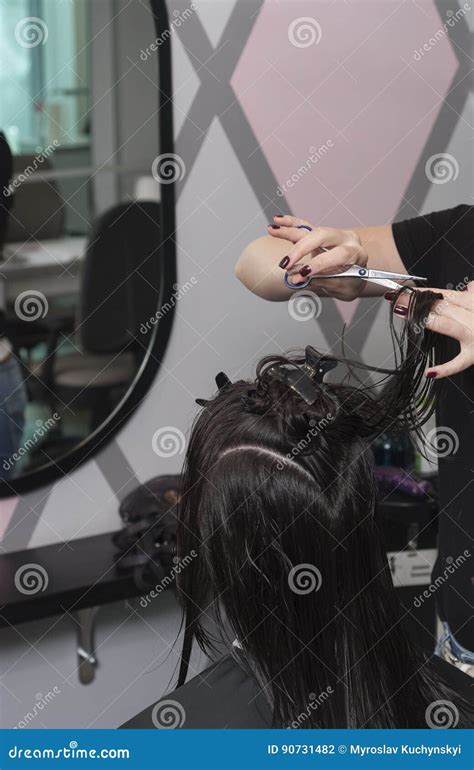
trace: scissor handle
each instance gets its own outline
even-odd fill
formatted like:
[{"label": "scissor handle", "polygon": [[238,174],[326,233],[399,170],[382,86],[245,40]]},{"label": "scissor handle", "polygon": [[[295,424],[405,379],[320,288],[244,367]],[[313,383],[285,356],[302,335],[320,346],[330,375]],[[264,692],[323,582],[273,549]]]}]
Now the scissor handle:
[{"label": "scissor handle", "polygon": [[[304,288],[309,285],[312,279],[311,277],[307,279],[300,283],[296,284],[290,283],[288,279],[288,274],[289,273],[285,272],[284,277],[284,282],[287,287],[293,290],[298,289]],[[311,227],[307,225],[302,224],[297,226],[296,225],[297,229],[304,229],[310,232],[313,231]]]},{"label": "scissor handle", "polygon": [[289,281],[289,276],[288,272],[285,272],[283,280],[284,280],[285,285],[289,288],[294,290],[299,289],[305,288],[306,287],[310,284],[312,279],[311,277],[307,279],[303,280],[303,282],[297,284],[291,283]]}]

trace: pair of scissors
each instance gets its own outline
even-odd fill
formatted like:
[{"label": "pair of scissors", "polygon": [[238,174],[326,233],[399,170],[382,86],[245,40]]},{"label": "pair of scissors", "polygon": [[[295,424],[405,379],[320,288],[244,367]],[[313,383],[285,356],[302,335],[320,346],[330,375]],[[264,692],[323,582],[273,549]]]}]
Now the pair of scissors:
[{"label": "pair of scissors", "polygon": [[[418,281],[426,281],[427,278],[413,275],[377,270],[355,265],[347,265],[345,270],[338,273],[330,274],[317,274],[310,277],[297,284],[293,284],[288,279],[295,274],[284,273],[284,282],[287,287],[294,290],[302,289],[308,286],[312,280],[316,280],[331,278],[360,278],[368,282],[376,284],[391,290],[399,290],[403,285],[400,281],[404,282],[409,280]],[[297,229],[304,229],[311,231],[311,227],[304,225],[299,225]],[[324,252],[329,250],[323,247]]]}]

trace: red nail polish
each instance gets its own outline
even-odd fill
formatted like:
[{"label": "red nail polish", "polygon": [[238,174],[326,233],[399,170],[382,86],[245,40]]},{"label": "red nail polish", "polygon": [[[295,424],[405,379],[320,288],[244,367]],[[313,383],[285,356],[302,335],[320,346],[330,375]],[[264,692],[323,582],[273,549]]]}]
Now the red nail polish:
[{"label": "red nail polish", "polygon": [[282,218],[286,215],[282,214],[276,214],[275,217],[278,218]]},{"label": "red nail polish", "polygon": [[384,294],[384,298],[389,301],[391,301],[395,298],[396,294],[396,292],[392,290],[393,291],[388,291]]},{"label": "red nail polish", "polygon": [[309,275],[311,272],[311,266],[307,265],[304,265],[299,271],[300,275],[304,277]]},{"label": "red nail polish", "polygon": [[437,377],[437,372],[431,371],[433,372],[427,372],[425,376],[430,379]]},{"label": "red nail polish", "polygon": [[405,307],[400,305],[396,305],[393,310],[393,313],[398,315],[401,316],[406,316],[409,310]]},{"label": "red nail polish", "polygon": [[289,256],[286,256],[280,261],[279,266],[280,268],[285,269],[287,266],[290,260]]},{"label": "red nail polish", "polygon": [[269,224],[268,227],[272,229],[281,229],[280,226],[281,225],[273,224]]}]

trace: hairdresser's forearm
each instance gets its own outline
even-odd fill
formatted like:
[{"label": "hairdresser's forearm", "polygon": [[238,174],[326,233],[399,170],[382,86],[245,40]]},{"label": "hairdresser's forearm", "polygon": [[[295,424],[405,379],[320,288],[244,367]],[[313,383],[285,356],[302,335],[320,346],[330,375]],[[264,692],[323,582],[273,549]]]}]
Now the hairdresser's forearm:
[{"label": "hairdresser's forearm", "polygon": [[[284,257],[298,249],[303,250],[304,243],[303,236],[306,232],[292,227],[279,227],[272,235],[264,236],[250,243],[240,256],[235,271],[236,275],[248,289],[259,296],[272,301],[287,301],[293,292],[283,284],[282,275],[283,271],[279,264]],[[366,255],[360,254],[361,262],[373,268],[400,272],[404,272],[404,267],[399,255],[393,238],[391,225],[357,228],[351,231],[338,231],[342,233],[353,233],[359,241]],[[334,295],[343,299],[353,299],[350,295],[346,297],[341,296],[341,280],[324,281],[325,292],[330,296]],[[322,257],[307,255],[298,256],[297,264],[302,265],[310,261],[315,272]],[[374,296],[383,294],[384,290],[374,285],[364,284],[362,290],[362,296]],[[314,283],[309,285],[318,291],[318,285]],[[285,236],[292,237],[290,241]],[[330,255],[331,249],[326,254]]]}]

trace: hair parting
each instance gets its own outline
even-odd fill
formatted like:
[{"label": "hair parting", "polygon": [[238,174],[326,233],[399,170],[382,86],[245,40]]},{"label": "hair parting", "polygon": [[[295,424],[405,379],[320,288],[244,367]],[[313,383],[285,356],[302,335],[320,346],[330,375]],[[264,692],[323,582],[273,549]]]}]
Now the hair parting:
[{"label": "hair parting", "polygon": [[[275,727],[299,726],[298,716],[306,712],[313,693],[331,692],[324,704],[304,717],[303,727],[350,728],[424,728],[426,708],[436,700],[458,697],[429,667],[425,654],[415,649],[407,637],[381,537],[370,445],[372,434],[386,430],[418,431],[432,411],[433,382],[422,375],[432,360],[435,336],[426,327],[426,319],[441,294],[410,291],[408,320],[400,332],[390,320],[397,365],[392,372],[349,362],[349,367],[370,368],[384,375],[378,386],[353,386],[314,380],[316,397],[308,404],[283,378],[274,377],[275,367],[294,370],[304,362],[303,356],[268,356],[258,363],[255,380],[234,382],[221,378],[219,392],[204,404],[190,436],[181,486],[178,519],[178,558],[195,549],[197,556],[177,578],[186,623],[179,683],[186,677],[193,637],[206,653],[213,654],[216,639],[205,626],[205,617],[213,610],[218,633],[229,645],[237,637],[242,649],[238,652],[267,693]],[[467,726],[468,718],[462,708],[458,726]]]}]

